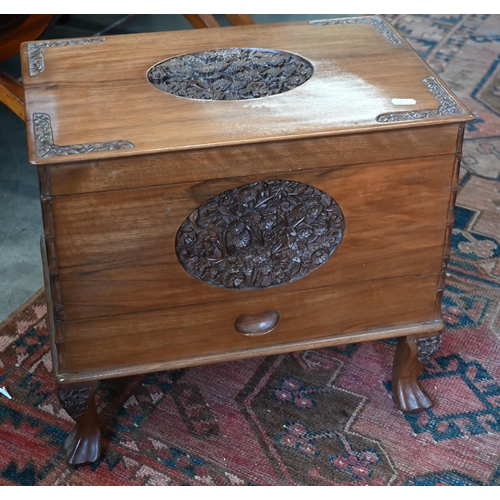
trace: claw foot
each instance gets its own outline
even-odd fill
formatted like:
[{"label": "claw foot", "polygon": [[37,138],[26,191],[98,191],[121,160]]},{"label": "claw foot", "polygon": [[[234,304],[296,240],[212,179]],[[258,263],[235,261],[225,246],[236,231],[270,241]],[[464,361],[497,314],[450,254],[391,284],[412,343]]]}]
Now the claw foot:
[{"label": "claw foot", "polygon": [[433,403],[421,387],[417,380],[424,368],[426,364],[439,348],[441,338],[440,334],[427,337],[410,336],[399,338],[394,360],[392,380],[393,397],[400,410],[405,413],[418,413],[423,411],[432,407]]},{"label": "claw foot", "polygon": [[432,402],[420,386],[416,380],[412,381],[408,380],[400,380],[395,384],[393,381],[393,396],[396,403],[400,410],[404,413],[418,413],[430,408],[433,406]]},{"label": "claw foot", "polygon": [[84,428],[77,423],[72,431],[67,438],[64,445],[66,453],[66,462],[71,465],[82,465],[92,463],[99,459],[101,451],[101,438],[100,429],[96,426]]}]

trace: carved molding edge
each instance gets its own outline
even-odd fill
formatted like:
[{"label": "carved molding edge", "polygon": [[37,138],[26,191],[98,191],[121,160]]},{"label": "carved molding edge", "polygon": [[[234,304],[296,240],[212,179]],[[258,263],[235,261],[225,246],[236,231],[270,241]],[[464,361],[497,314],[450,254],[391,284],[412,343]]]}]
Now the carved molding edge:
[{"label": "carved molding edge", "polygon": [[187,272],[196,278],[213,286],[232,289],[247,290],[279,286],[296,281],[317,269],[330,258],[342,240],[345,224],[341,209],[329,195],[309,185],[287,180],[274,179],[244,185],[219,194],[203,203],[183,222],[176,236],[176,251],[179,262]]},{"label": "carved molding edge", "polygon": [[65,146],[59,146],[54,144],[50,116],[44,113],[34,113],[33,117],[36,151],[37,156],[41,158],[98,152],[135,148],[133,144],[127,141],[113,141],[96,143],[80,144]]},{"label": "carved molding edge", "polygon": [[355,17],[351,18],[331,19],[310,21],[309,24],[317,26],[334,25],[361,24],[370,24],[390,43],[396,45],[404,45],[404,44],[388,24],[380,17]]},{"label": "carved molding edge", "polygon": [[383,123],[420,119],[447,116],[457,116],[464,115],[465,111],[460,107],[456,101],[446,90],[435,77],[426,77],[422,80],[429,90],[440,104],[439,108],[435,109],[430,109],[406,111],[382,114],[377,117],[377,121]]},{"label": "carved molding edge", "polygon": [[438,351],[441,345],[442,337],[440,333],[438,335],[415,339],[414,341],[417,346],[417,353],[416,357],[419,362],[423,364],[428,364],[433,355]]},{"label": "carved molding edge", "polygon": [[34,42],[28,44],[28,56],[30,76],[35,76],[43,72],[45,68],[44,61],[44,51],[51,47],[85,45],[102,42],[106,39],[103,36],[98,38],[90,38],[71,40],[66,40]]},{"label": "carved molding edge", "polygon": [[58,396],[61,405],[68,414],[74,419],[81,417],[88,409],[89,399],[92,389],[91,387],[78,388],[80,389],[65,390],[59,389]]}]

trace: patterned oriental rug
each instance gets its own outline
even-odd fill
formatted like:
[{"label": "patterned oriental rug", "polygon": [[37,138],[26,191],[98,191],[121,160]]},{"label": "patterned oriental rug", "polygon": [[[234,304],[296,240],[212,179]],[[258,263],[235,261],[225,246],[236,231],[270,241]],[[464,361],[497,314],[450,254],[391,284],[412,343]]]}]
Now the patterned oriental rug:
[{"label": "patterned oriental rug", "polygon": [[98,409],[102,423],[104,453],[102,459],[92,466],[66,467],[62,445],[73,424],[56,399],[49,355],[45,305],[42,291],[14,313],[0,328],[0,387],[5,384],[13,397],[12,401],[0,395],[0,485],[500,485],[500,19],[500,15],[391,15],[387,16],[476,116],[466,131],[461,181],[452,240],[453,249],[443,307],[447,327],[439,353],[420,377],[436,406],[418,415],[402,415],[392,401],[390,377],[396,341],[380,341],[106,381],[98,386]]}]

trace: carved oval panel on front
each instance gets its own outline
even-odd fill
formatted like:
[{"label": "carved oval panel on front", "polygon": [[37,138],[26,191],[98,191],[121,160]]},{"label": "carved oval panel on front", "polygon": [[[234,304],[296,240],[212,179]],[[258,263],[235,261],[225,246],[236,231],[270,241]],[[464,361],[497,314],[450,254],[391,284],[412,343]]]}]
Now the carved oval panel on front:
[{"label": "carved oval panel on front", "polygon": [[234,289],[258,289],[282,285],[296,281],[318,268],[330,258],[342,240],[345,224],[341,209],[329,195],[309,185],[287,180],[267,180],[241,186],[222,193],[208,200],[200,206],[183,222],[176,236],[176,249],[178,260],[187,272],[196,278],[213,286]]},{"label": "carved oval panel on front", "polygon": [[161,90],[180,97],[209,100],[239,100],[259,98],[284,93],[305,83],[313,74],[312,64],[300,56],[277,50],[250,48],[227,48],[186,54],[174,57],[161,62],[150,68],[147,74],[149,82]]}]

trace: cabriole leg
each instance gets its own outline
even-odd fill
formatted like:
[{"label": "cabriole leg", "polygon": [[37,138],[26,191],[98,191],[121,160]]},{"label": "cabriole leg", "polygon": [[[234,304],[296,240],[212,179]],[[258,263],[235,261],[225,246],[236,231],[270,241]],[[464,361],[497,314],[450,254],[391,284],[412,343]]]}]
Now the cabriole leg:
[{"label": "cabriole leg", "polygon": [[65,443],[65,448],[67,453],[66,460],[69,465],[80,465],[95,462],[99,458],[101,450],[101,436],[98,422],[97,411],[95,401],[95,394],[98,383],[96,380],[91,382],[73,383],[61,383],[57,384],[57,388],[58,398],[62,406],[66,411],[76,422],[75,427],[68,437]]},{"label": "cabriole leg", "polygon": [[405,413],[418,413],[433,406],[432,402],[420,386],[417,379],[423,370],[425,366],[438,349],[441,343],[441,334],[425,337],[419,336],[412,336],[400,337],[398,343],[395,355],[392,378],[392,387],[394,399],[400,410]]}]

